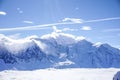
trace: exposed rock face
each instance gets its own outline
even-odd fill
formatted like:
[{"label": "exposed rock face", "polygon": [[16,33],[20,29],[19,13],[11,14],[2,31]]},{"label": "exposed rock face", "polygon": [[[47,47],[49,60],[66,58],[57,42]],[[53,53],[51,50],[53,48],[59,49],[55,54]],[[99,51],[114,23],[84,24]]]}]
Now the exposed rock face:
[{"label": "exposed rock face", "polygon": [[120,68],[120,50],[110,46],[110,45],[107,44],[95,45],[92,43],[84,39],[79,39],[79,40],[75,37],[69,34],[57,33],[58,34],[53,34],[45,35],[40,38],[31,38],[31,37],[24,40],[14,40],[10,39],[5,36],[2,36],[0,39],[0,65],[1,65],[0,69],[10,69],[14,68],[19,69],[29,69],[48,68],[52,67],[59,68],[103,68],[116,67]]},{"label": "exposed rock face", "polygon": [[118,71],[114,76],[113,80],[120,80],[120,71]]}]

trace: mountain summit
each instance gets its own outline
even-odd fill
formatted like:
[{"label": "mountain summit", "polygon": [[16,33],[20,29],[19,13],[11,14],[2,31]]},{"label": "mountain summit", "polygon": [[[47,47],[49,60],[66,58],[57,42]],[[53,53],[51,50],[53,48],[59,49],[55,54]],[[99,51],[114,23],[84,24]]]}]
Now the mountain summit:
[{"label": "mountain summit", "polygon": [[116,48],[112,47],[108,44],[94,44],[88,41],[83,37],[76,37],[72,35],[68,34],[60,33],[53,32],[53,33],[45,35],[44,35],[41,37],[33,36],[22,39],[16,40],[10,38],[3,35],[0,35],[0,70],[12,69],[25,70],[29,70],[45,68],[108,68],[113,67],[120,68],[120,50]]}]

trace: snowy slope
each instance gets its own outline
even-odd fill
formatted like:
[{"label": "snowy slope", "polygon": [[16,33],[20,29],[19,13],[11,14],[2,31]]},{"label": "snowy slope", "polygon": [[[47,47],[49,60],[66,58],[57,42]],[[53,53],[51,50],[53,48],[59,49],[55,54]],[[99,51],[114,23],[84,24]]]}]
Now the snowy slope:
[{"label": "snowy slope", "polygon": [[119,71],[120,71],[120,69],[113,69],[109,68],[111,69],[44,69],[29,71],[17,71],[11,70],[1,71],[0,74],[0,80],[113,80],[113,76]]},{"label": "snowy slope", "polygon": [[41,36],[42,37],[32,36],[23,39],[15,40],[10,38],[3,35],[0,35],[0,70],[11,69],[30,69],[30,70],[42,68],[48,68],[52,67],[57,68],[99,68],[120,67],[120,50],[110,46],[109,44],[94,44],[88,41],[83,37],[77,37],[73,35],[68,34],[60,33],[53,32],[53,33]]}]

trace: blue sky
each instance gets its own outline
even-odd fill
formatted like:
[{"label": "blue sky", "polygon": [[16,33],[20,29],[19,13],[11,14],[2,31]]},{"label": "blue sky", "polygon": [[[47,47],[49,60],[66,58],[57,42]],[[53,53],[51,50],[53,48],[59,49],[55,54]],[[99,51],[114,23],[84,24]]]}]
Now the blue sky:
[{"label": "blue sky", "polygon": [[69,33],[78,36],[83,36],[87,38],[89,40],[93,42],[98,42],[107,43],[111,44],[111,45],[119,48],[120,46],[120,0],[0,0],[0,34],[11,35],[19,35],[22,37],[28,36],[31,35],[37,35],[39,36],[50,33],[53,31],[53,26],[55,26],[58,28],[57,29],[61,30],[65,33]]}]

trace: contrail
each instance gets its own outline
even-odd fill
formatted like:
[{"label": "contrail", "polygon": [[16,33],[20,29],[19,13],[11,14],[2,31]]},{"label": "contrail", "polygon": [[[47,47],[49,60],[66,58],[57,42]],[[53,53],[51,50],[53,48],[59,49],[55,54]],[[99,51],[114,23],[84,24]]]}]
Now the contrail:
[{"label": "contrail", "polygon": [[[34,26],[21,27],[9,28],[0,28],[0,31],[9,31],[22,30],[32,30],[45,29],[48,27],[56,26],[60,25],[73,24],[81,24],[88,23],[99,22],[106,21],[115,20],[119,20],[120,18],[120,17],[115,17],[111,18],[106,18],[102,19],[90,20],[79,22],[79,21],[77,18],[75,22],[75,18],[73,22],[73,20],[69,21],[62,22],[49,24],[38,25]],[[72,19],[72,18],[71,17],[71,19]],[[80,18],[80,20],[81,20],[81,19]]]},{"label": "contrail", "polygon": [[119,20],[120,18],[120,17],[115,17],[113,18],[108,18],[100,19],[92,20],[84,21],[85,23],[92,22],[99,22],[104,21],[115,20]]},{"label": "contrail", "polygon": [[0,28],[0,31],[8,31],[21,30],[34,30],[34,29],[38,30],[38,28],[41,29],[45,29],[46,27],[50,27],[59,25],[70,24],[75,24],[77,23],[69,22],[63,22],[59,23],[55,23],[51,24],[46,24],[33,26],[22,27],[10,28]]}]

